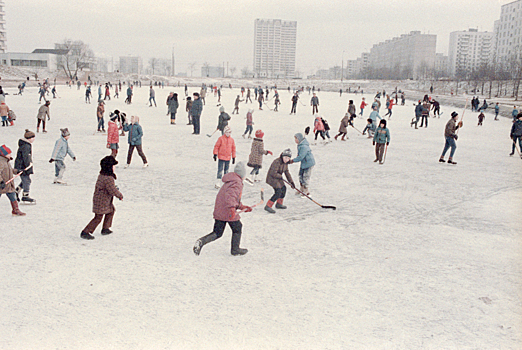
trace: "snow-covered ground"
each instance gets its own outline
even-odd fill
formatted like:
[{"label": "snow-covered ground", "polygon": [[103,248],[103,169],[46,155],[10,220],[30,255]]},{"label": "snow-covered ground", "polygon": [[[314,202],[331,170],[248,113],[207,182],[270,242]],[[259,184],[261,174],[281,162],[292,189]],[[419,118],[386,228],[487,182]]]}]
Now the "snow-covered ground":
[{"label": "snow-covered ground", "polygon": [[[444,144],[443,131],[452,109],[442,106],[443,117],[429,120],[429,128],[414,130],[409,123],[413,115],[413,103],[394,107],[390,122],[391,140],[384,166],[375,163],[371,141],[350,128],[348,141],[312,146],[316,162],[311,181],[311,195],[321,204],[338,206],[336,211],[323,209],[307,199],[297,198],[290,190],[285,201],[289,208],[272,215],[259,208],[242,215],[243,231],[242,246],[250,251],[243,257],[230,256],[230,228],[221,239],[204,247],[199,258],[191,252],[195,239],[212,231],[217,163],[212,160],[212,148],[218,136],[206,137],[217,126],[217,99],[212,95],[207,97],[200,136],[191,135],[182,99],[176,126],[169,125],[165,103],[170,88],[156,89],[158,107],[148,107],[148,87],[136,88],[133,105],[124,105],[124,96],[107,102],[106,111],[117,109],[140,117],[144,132],[143,146],[151,167],[143,169],[136,153],[130,168],[123,170],[128,142],[121,138],[117,183],[125,198],[115,202],[114,234],[101,237],[98,227],[93,241],[80,240],[79,233],[92,217],[92,196],[101,158],[108,154],[105,135],[96,134],[96,104],[84,104],[84,91],[58,86],[58,98],[52,101],[48,134],[38,134],[33,145],[34,170],[31,195],[39,202],[34,206],[21,206],[27,217],[12,217],[7,197],[0,198],[0,349],[520,349],[522,345],[522,299],[521,249],[522,159],[509,157],[511,120],[494,121],[488,113],[483,127],[477,127],[477,114],[466,111],[455,157],[458,166],[437,163]],[[263,129],[266,148],[278,155],[287,147],[297,153],[293,135],[313,123],[308,93],[304,94],[296,116],[289,116],[291,94],[282,90],[280,113],[241,103],[240,115],[230,116],[239,160],[247,161],[251,142],[242,138],[247,108],[254,108],[254,130]],[[23,96],[7,96],[6,102],[19,116],[14,127],[0,128],[0,144],[7,144],[14,152],[25,128],[36,129],[37,89],[29,88]],[[64,126],[71,131],[70,145],[79,160],[66,159],[65,186],[53,185],[54,165],[48,163],[55,141]],[[329,122],[333,139],[350,98],[360,105],[360,95],[321,92],[319,110]],[[267,200],[273,190],[263,183],[244,187],[243,203],[257,203],[261,186]],[[222,101],[230,115],[238,89],[224,89]],[[263,180],[274,157],[266,155],[261,173]],[[365,118],[357,118],[354,125],[362,131]],[[296,182],[299,164],[289,166]],[[183,88],[174,89],[183,98]]]}]

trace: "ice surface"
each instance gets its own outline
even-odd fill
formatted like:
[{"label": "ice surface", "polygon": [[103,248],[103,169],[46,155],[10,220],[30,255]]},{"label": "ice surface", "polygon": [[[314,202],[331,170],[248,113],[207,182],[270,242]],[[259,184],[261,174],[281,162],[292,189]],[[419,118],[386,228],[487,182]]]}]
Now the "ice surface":
[{"label": "ice surface", "polygon": [[[101,237],[99,227],[92,242],[79,239],[80,230],[91,220],[92,196],[101,158],[109,153],[105,135],[93,134],[96,129],[96,88],[92,105],[84,103],[84,91],[58,85],[59,98],[52,100],[48,134],[38,134],[33,145],[34,171],[31,195],[39,202],[34,206],[21,206],[27,217],[11,217],[7,197],[0,199],[0,349],[492,349],[521,349],[521,223],[520,219],[522,160],[511,156],[510,119],[495,120],[488,112],[483,127],[477,127],[477,114],[466,111],[455,157],[458,166],[437,163],[444,144],[443,129],[452,109],[442,106],[443,117],[429,120],[429,127],[416,130],[408,125],[413,115],[412,102],[394,108],[389,125],[391,140],[384,166],[375,163],[371,141],[350,128],[348,141],[312,146],[316,162],[310,186],[312,197],[321,204],[338,206],[336,211],[326,210],[289,192],[284,202],[289,208],[270,215],[260,207],[242,215],[243,231],[242,245],[250,251],[243,257],[230,256],[230,228],[221,239],[204,247],[199,258],[191,252],[195,239],[212,231],[217,163],[212,160],[212,148],[218,136],[205,137],[216,129],[218,113],[217,98],[209,94],[203,111],[201,136],[193,136],[184,111],[183,88],[155,88],[158,107],[148,107],[148,87],[135,88],[134,104],[124,105],[124,90],[119,99],[107,101],[106,112],[116,109],[139,116],[144,130],[143,147],[151,167],[144,169],[136,152],[130,168],[124,169],[128,140],[121,137],[117,183],[125,198],[117,201],[112,235]],[[247,108],[254,108],[254,130],[263,129],[266,148],[276,156],[286,148],[296,151],[293,135],[313,123],[308,93],[304,93],[296,116],[289,116],[291,94],[282,89],[280,113],[242,103],[239,115],[232,115],[231,123],[239,160],[247,161],[251,142],[242,138]],[[6,101],[19,117],[14,127],[0,129],[0,142],[15,151],[25,128],[36,131],[37,89],[29,87],[23,96],[8,95]],[[332,139],[351,99],[359,106],[361,95],[319,92],[319,112],[330,122]],[[79,160],[66,159],[65,186],[53,185],[54,165],[47,163],[62,127],[68,127],[71,133],[69,144]],[[177,125],[170,126],[165,103],[169,90],[180,95]],[[265,188],[265,200],[273,194],[272,189],[263,182],[243,189],[243,203],[256,204],[261,186]],[[239,89],[223,88],[222,102],[230,115]],[[263,180],[274,157],[266,155],[260,174]],[[356,118],[355,126],[362,131],[366,118]],[[297,183],[299,164],[289,166]]]}]

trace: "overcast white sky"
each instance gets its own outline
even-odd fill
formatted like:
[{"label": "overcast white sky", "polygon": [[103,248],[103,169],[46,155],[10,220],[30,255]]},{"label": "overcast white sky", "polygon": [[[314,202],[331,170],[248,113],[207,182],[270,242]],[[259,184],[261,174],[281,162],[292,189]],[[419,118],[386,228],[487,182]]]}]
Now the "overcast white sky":
[{"label": "overcast white sky", "polygon": [[219,65],[226,62],[240,70],[246,66],[252,68],[254,19],[262,18],[297,20],[297,68],[306,75],[318,70],[340,64],[344,53],[344,60],[354,59],[377,43],[414,30],[437,35],[437,52],[448,53],[449,32],[471,28],[477,28],[482,31],[493,31],[493,22],[499,18],[501,5],[513,2],[509,0],[327,0],[320,1],[268,0],[235,1],[231,0],[198,0],[188,1],[164,0],[5,0],[7,46],[9,52],[30,52],[36,48],[53,48],[55,43],[65,39],[82,40],[90,46],[96,54],[113,56],[116,61],[120,55],[141,55],[146,66],[149,57],[170,58],[173,46],[175,48],[176,72],[186,72],[188,63]]}]

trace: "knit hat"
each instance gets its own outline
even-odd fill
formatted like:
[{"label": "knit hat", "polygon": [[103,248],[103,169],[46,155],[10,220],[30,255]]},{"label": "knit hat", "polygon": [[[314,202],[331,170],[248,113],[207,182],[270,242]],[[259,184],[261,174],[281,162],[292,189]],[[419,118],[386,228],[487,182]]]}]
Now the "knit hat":
[{"label": "knit hat", "polygon": [[63,128],[65,129],[61,129],[60,128],[62,137],[65,137],[70,135],[70,133],[68,129],[69,128]]},{"label": "knit hat", "polygon": [[454,118],[458,116],[458,113],[454,111],[454,112],[451,113],[451,117]]},{"label": "knit hat", "polygon": [[118,117],[118,115],[114,113],[113,112],[110,116],[110,120],[113,121],[115,121]]},{"label": "knit hat", "polygon": [[24,138],[27,139],[29,139],[35,137],[35,133],[26,129],[24,134]]},{"label": "knit hat", "polygon": [[224,129],[224,133],[231,133],[232,131],[230,127],[230,126],[227,125]]},{"label": "knit hat", "polygon": [[116,176],[113,171],[113,165],[119,164],[118,163],[118,161],[112,156],[106,156],[100,161],[101,171],[100,169],[100,174],[114,177],[116,180]]},{"label": "knit hat", "polygon": [[291,149],[288,148],[284,150],[281,154],[282,158],[284,156],[292,158],[290,157],[292,157],[292,153]]},{"label": "knit hat", "polygon": [[234,173],[238,174],[243,180],[246,176],[246,168],[244,163],[242,162],[238,162],[235,167],[234,169]]},{"label": "knit hat", "polygon": [[264,134],[264,132],[260,129],[255,132],[255,137],[258,138],[263,138]]},{"label": "knit hat", "polygon": [[297,133],[294,135],[295,139],[296,137],[299,142],[300,142],[304,140],[304,137],[302,133]]},{"label": "knit hat", "polygon": [[219,109],[219,110],[222,114],[225,110],[225,109],[222,105]]},{"label": "knit hat", "polygon": [[[1,147],[0,145],[0,155],[6,157],[9,153],[10,155],[11,151],[6,145],[2,145]],[[246,170],[245,171],[246,173]]]}]

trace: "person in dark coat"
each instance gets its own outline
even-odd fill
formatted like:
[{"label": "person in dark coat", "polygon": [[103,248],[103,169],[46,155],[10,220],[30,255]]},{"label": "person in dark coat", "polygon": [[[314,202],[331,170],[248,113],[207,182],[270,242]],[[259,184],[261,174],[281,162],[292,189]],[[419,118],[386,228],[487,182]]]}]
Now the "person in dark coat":
[{"label": "person in dark coat", "polygon": [[83,230],[80,235],[81,238],[91,240],[95,237],[91,235],[103,219],[102,235],[107,235],[113,233],[110,229],[115,212],[115,208],[113,204],[113,196],[123,201],[123,195],[118,189],[115,184],[116,175],[114,173],[114,166],[119,163],[113,156],[106,156],[100,161],[101,170],[96,183],[93,198],[93,212],[95,216]]},{"label": "person in dark coat", "polygon": [[23,138],[19,140],[18,144],[19,148],[18,147],[17,155],[15,160],[14,167],[17,173],[22,172],[20,176],[21,180],[20,184],[15,189],[17,200],[20,201],[19,195],[23,188],[23,193],[22,202],[27,203],[35,203],[35,200],[29,197],[31,181],[30,177],[33,173],[32,160],[32,144],[35,139],[35,133],[26,129],[25,133]]},{"label": "person in dark coat", "polygon": [[168,97],[167,100],[166,104],[168,105],[168,113],[170,114],[171,124],[176,124],[175,122],[177,110],[179,106],[178,98],[178,94],[176,93],[171,92]]},{"label": "person in dark coat", "polygon": [[274,194],[267,203],[264,209],[270,213],[275,213],[275,211],[272,207],[274,203],[276,203],[275,207],[278,209],[284,209],[288,208],[282,203],[286,194],[286,187],[282,177],[284,173],[292,188],[295,189],[295,185],[288,169],[288,164],[292,157],[292,153],[290,149],[285,149],[278,158],[274,160],[267,174],[266,183],[274,188],[275,193]]},{"label": "person in dark coat", "polygon": [[193,95],[194,99],[192,104],[190,113],[192,118],[193,130],[194,130],[193,134],[195,135],[199,135],[200,133],[200,119],[203,107],[203,104],[198,93],[193,93]]}]

